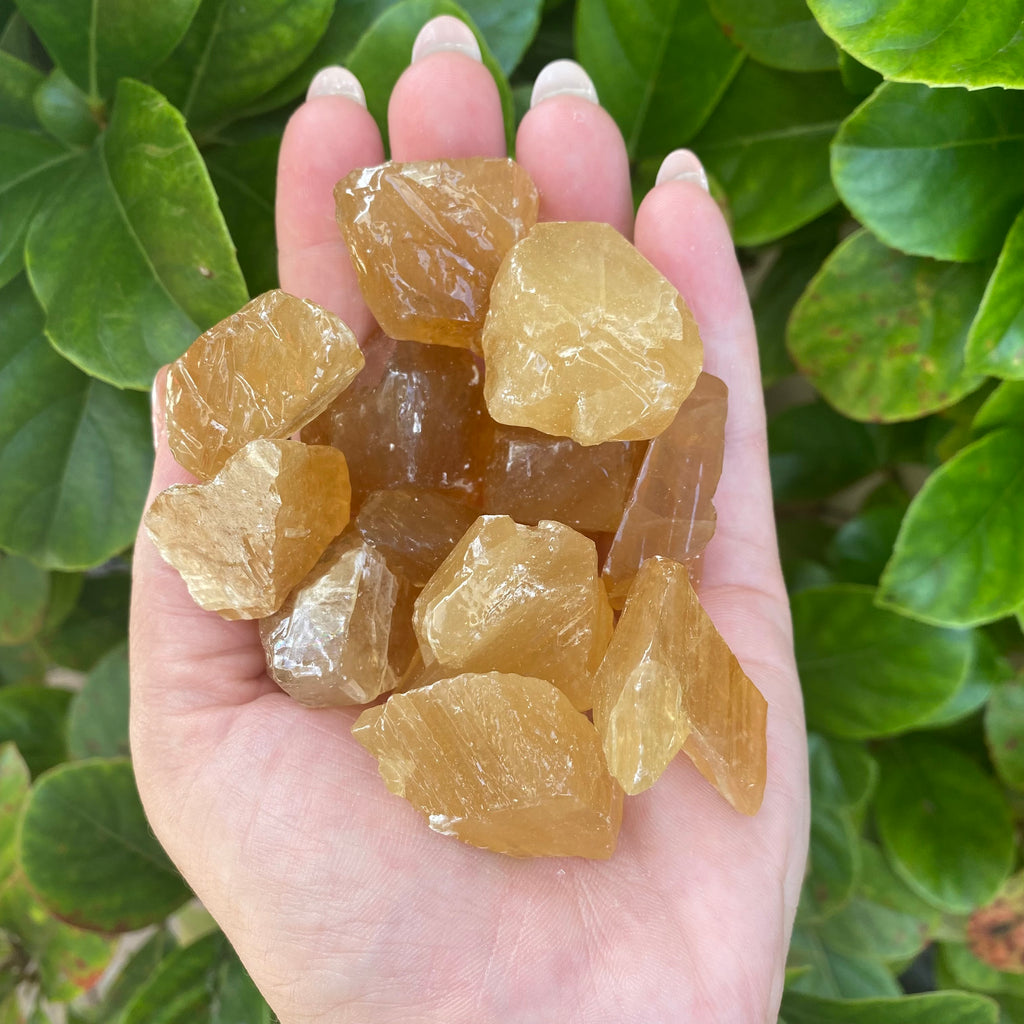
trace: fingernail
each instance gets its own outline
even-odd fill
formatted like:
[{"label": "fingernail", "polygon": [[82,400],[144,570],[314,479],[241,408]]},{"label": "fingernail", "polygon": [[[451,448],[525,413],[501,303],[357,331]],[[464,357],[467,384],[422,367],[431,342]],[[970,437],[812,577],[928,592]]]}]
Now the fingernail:
[{"label": "fingernail", "polygon": [[158,450],[163,432],[166,419],[165,400],[167,370],[165,366],[159,370],[154,379],[151,391],[151,419],[154,450]]},{"label": "fingernail", "polygon": [[710,191],[707,176],[702,165],[693,152],[687,149],[678,149],[669,153],[662,162],[656,177],[656,186],[668,181],[686,181],[695,183],[701,186],[705,191]]},{"label": "fingernail", "polygon": [[366,104],[364,91],[360,83],[354,74],[346,68],[339,66],[329,66],[318,71],[311,81],[306,94],[307,100],[315,97],[331,95],[343,96],[355,101],[365,108]]},{"label": "fingernail", "polygon": [[540,72],[536,78],[531,97],[531,108],[543,101],[559,95],[571,95],[578,96],[595,104],[599,103],[596,88],[587,73],[579,63],[568,59],[560,59],[547,64]]},{"label": "fingernail", "polygon": [[415,62],[437,52],[450,51],[462,53],[478,61],[482,59],[479,45],[471,29],[464,22],[453,16],[443,15],[435,18],[425,24],[418,34],[412,48],[412,61]]}]

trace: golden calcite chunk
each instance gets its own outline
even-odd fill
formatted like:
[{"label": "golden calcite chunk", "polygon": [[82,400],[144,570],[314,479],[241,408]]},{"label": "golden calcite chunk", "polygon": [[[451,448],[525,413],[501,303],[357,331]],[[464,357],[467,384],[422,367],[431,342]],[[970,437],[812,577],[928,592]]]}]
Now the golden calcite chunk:
[{"label": "golden calcite chunk", "polygon": [[343,451],[348,459],[355,509],[373,491],[405,487],[439,489],[469,496],[479,491],[481,451],[478,436],[484,412],[481,373],[472,355],[467,351],[394,340],[379,334],[366,345],[367,367],[344,393],[300,434],[304,442],[315,444],[331,444]]},{"label": "golden calcite chunk", "polygon": [[766,701],[745,673],[700,604],[685,567],[669,559],[654,557],[644,562],[629,591],[625,607],[594,682],[594,723],[601,737],[608,768],[629,795],[639,793],[654,783],[681,748],[734,808],[750,816],[760,808],[766,779]]},{"label": "golden calcite chunk", "polygon": [[228,619],[260,619],[278,610],[289,593],[311,569],[332,539],[343,530],[349,519],[350,490],[344,456],[336,449],[286,440],[257,439],[248,444],[229,459],[215,479],[202,484],[173,486],[157,496],[144,518],[146,529],[163,558],[178,570],[197,604]]},{"label": "golden calcite chunk", "polygon": [[350,251],[365,301],[384,331],[394,338],[461,347],[477,347],[494,276],[506,252],[536,223],[539,202],[537,190],[528,174],[512,160],[477,157],[453,160],[387,164],[353,171],[335,187],[338,222]]},{"label": "golden calcite chunk", "polygon": [[200,336],[169,369],[166,384],[167,433],[170,448],[178,464],[201,479],[212,479],[231,455],[256,438],[287,438],[321,413],[350,383],[365,364],[353,333],[340,318],[308,301],[278,290],[262,294]]},{"label": "golden calcite chunk", "polygon": [[643,456],[644,446],[642,442],[612,442],[586,447],[568,438],[556,437],[526,428],[494,424],[483,474],[483,510],[490,514],[507,514],[518,522],[533,524],[545,519],[556,520],[583,532],[614,532],[618,526],[631,485]]},{"label": "golden calcite chunk", "polygon": [[686,564],[695,583],[699,580],[703,550],[715,532],[716,514],[712,499],[722,470],[728,389],[719,378],[703,372],[668,429],[650,443],[601,571],[614,607],[619,608],[641,563],[655,554]]},{"label": "golden calcite chunk", "polygon": [[617,231],[606,223],[540,223],[508,253],[496,276],[481,341],[486,365],[485,396],[490,416],[500,423],[527,427],[589,445],[614,440],[640,440],[655,437],[670,424],[701,370],[703,351],[696,323],[680,293]]},{"label": "golden calcite chunk", "polygon": [[356,738],[378,760],[380,773],[390,791],[407,799],[426,817],[431,828],[476,846],[517,857],[572,856],[605,859],[613,854],[622,814],[622,792],[604,766],[598,735],[587,718],[574,709],[564,695],[544,680],[494,672],[483,674],[464,674],[389,698],[386,704],[363,711],[352,730]]},{"label": "golden calcite chunk", "polygon": [[260,621],[260,632],[270,676],[297,701],[311,707],[342,706],[368,703],[397,683],[388,656],[392,620],[399,584],[386,565],[384,557],[352,531],[331,543],[312,571],[295,588],[278,611]]},{"label": "golden calcite chunk", "polygon": [[467,672],[508,672],[545,679],[564,691],[579,711],[591,707],[592,676],[603,655],[612,631],[612,611],[598,574],[595,543],[561,523],[544,521],[535,527],[519,525],[506,516],[481,516],[454,548],[416,600],[413,622],[427,669],[436,663],[451,675]]}]

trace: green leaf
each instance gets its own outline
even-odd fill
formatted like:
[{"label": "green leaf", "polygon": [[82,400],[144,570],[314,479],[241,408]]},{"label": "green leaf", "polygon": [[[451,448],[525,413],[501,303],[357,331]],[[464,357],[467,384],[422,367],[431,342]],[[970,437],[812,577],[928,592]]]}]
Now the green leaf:
[{"label": "green leaf", "polygon": [[334,3],[328,0],[203,0],[178,49],[153,73],[153,82],[182,113],[195,133],[223,123],[281,82],[308,57],[328,25]]},{"label": "green leaf", "polygon": [[0,743],[11,741],[16,744],[32,774],[36,775],[66,759],[65,718],[72,694],[67,690],[35,686],[9,686],[0,689]]},{"label": "green leaf", "polygon": [[784,994],[781,1010],[788,1024],[997,1024],[998,1007],[992,1000],[978,995],[956,992],[941,992],[880,999],[864,999],[852,1001],[829,999],[791,991]]},{"label": "green leaf", "polygon": [[824,942],[830,949],[847,956],[881,960],[885,962],[896,961],[915,956],[926,944],[927,932],[921,921],[913,916],[872,902],[858,896],[821,924],[820,933]]},{"label": "green leaf", "polygon": [[137,529],[152,467],[148,401],[142,396],[121,392],[85,376],[55,353],[42,335],[42,315],[23,277],[0,291],[0,303],[4,310],[4,329],[0,334],[0,524],[0,546],[29,557],[45,567],[67,569],[98,565],[129,544]]},{"label": "green leaf", "polygon": [[809,726],[835,736],[858,739],[888,736],[909,730],[945,703],[963,680],[972,656],[973,638],[970,632],[926,626],[875,606],[875,591],[869,587],[841,584],[795,594],[792,604],[797,657]]},{"label": "green leaf", "polygon": [[879,73],[861,63],[849,54],[842,50],[838,50],[838,60],[840,73],[846,88],[855,97],[864,98],[871,94],[883,80]]},{"label": "green leaf", "polygon": [[[97,1024],[122,1024],[120,1015],[128,1004],[158,969],[162,960],[177,946],[174,937],[166,927],[160,927],[131,957],[117,975],[98,1003],[90,1005],[86,1019]],[[237,1024],[246,1024],[242,1020]]]},{"label": "green leaf", "polygon": [[715,108],[744,58],[721,30],[702,0],[579,0],[575,33],[576,56],[593,80],[604,107],[618,121],[631,159],[658,158],[692,138]]},{"label": "green leaf", "polygon": [[543,0],[463,0],[461,5],[485,38],[496,60],[504,73],[508,75],[516,68],[536,34],[540,21]]},{"label": "green leaf", "polygon": [[25,254],[33,287],[47,314],[47,333],[57,350],[92,375],[122,387],[148,389],[157,368],[178,356],[202,330],[233,312],[246,301],[247,293],[206,168],[177,111],[150,87],[126,79],[121,83],[109,129],[100,137],[83,167],[31,226]]},{"label": "green leaf", "polygon": [[812,733],[808,737],[810,754],[812,801],[816,800],[821,804],[848,809],[856,820],[865,809],[877,785],[878,765],[862,743],[831,739]]},{"label": "green leaf", "polygon": [[77,166],[77,156],[54,140],[30,131],[0,126],[0,151],[5,154],[0,166],[0,286],[4,285],[21,271],[24,261],[24,243],[32,218]]},{"label": "green leaf", "polygon": [[924,737],[908,737],[879,751],[881,777],[875,803],[877,825],[882,844],[895,871],[923,898],[952,913],[967,913],[991,899],[1011,872],[1014,853],[1014,828],[1011,812],[998,784],[971,759],[952,747]]},{"label": "green leaf", "polygon": [[888,422],[915,418],[952,404],[981,384],[981,378],[964,368],[964,347],[967,333],[985,285],[986,273],[982,266],[942,263],[908,256],[887,248],[864,230],[845,239],[829,257],[796,306],[789,324],[789,349],[797,365],[835,408],[854,419]]},{"label": "green leaf", "polygon": [[108,0],[18,0],[18,6],[55,61],[75,84],[95,102],[109,96],[120,78],[145,74],[169,55],[184,34],[196,11],[198,0],[167,0],[151,5]]},{"label": "green leaf", "polygon": [[811,500],[829,496],[873,472],[881,465],[882,446],[877,428],[853,422],[837,413],[822,402],[789,407],[770,420],[768,429],[770,470],[776,502]]},{"label": "green leaf", "polygon": [[988,993],[1001,993],[1005,992],[1024,997],[1024,975],[1001,972],[977,959],[966,944],[947,942],[939,947],[940,962],[950,973],[957,987],[968,988]]},{"label": "green leaf", "polygon": [[0,647],[0,686],[20,685],[39,685],[43,683],[49,663],[36,643],[11,647]]},{"label": "green leaf", "polygon": [[836,48],[819,27],[807,5],[807,0],[709,0],[712,12],[733,41],[743,46],[754,59],[768,66],[790,71],[820,71],[834,69],[837,65]]},{"label": "green leaf", "polygon": [[413,43],[422,25],[434,17],[447,14],[466,22],[474,32],[481,50],[483,62],[495,79],[500,95],[506,131],[511,146],[511,132],[514,127],[514,113],[510,86],[482,35],[462,8],[448,0],[403,0],[384,12],[364,34],[350,55],[347,66],[357,77],[364,88],[368,108],[380,127],[383,137],[387,139],[387,106],[393,87],[409,62]]},{"label": "green leaf", "polygon": [[964,626],[991,621],[1010,614],[1024,602],[1024,521],[1019,514],[1024,498],[1024,431],[1005,429],[988,434],[962,451],[931,475],[912,501],[900,531],[892,558],[880,580],[879,603],[925,621],[941,625]]},{"label": "green leaf", "polygon": [[835,913],[848,903],[852,896],[860,867],[857,843],[857,830],[849,811],[812,799],[812,808],[807,872],[804,879],[799,906],[799,920],[804,923],[822,920]]},{"label": "green leaf", "polygon": [[930,0],[925,5],[915,0],[862,0],[854,5],[845,0],[808,0],[809,6],[825,32],[860,61],[882,73],[888,79],[937,85],[960,85],[975,88],[995,86],[1024,87],[1024,3],[1019,0]]},{"label": "green leaf", "polygon": [[88,98],[59,68],[54,70],[36,90],[33,99],[35,112],[40,124],[56,138],[72,146],[86,146],[92,143],[101,128],[89,104]]},{"label": "green leaf", "polygon": [[277,255],[274,214],[277,160],[281,137],[273,135],[244,142],[212,147],[204,153],[211,180],[217,192],[224,217],[238,252],[238,259],[251,295],[257,295],[278,286]]},{"label": "green leaf", "polygon": [[977,432],[991,431],[1006,426],[1024,428],[1024,382],[1003,382],[990,394],[976,414],[972,424],[972,429]]},{"label": "green leaf", "polygon": [[83,587],[85,576],[81,573],[71,573],[55,572],[50,574],[50,598],[43,625],[43,630],[50,634],[61,625],[74,608]]},{"label": "green leaf", "polygon": [[798,74],[770,69],[748,61],[733,81],[710,119],[692,143],[710,173],[719,181],[727,194],[734,238],[738,245],[757,245],[774,240],[815,219],[838,201],[829,171],[829,142],[854,104],[837,73]]},{"label": "green leaf", "polygon": [[16,862],[16,835],[20,812],[29,791],[30,777],[29,769],[15,744],[9,742],[0,745],[0,886],[10,877]]},{"label": "green leaf", "polygon": [[935,712],[919,724],[918,729],[938,729],[954,723],[972,714],[987,703],[994,686],[1000,686],[1013,677],[1013,669],[1007,660],[1001,656],[992,640],[984,632],[976,631],[974,655],[965,678],[950,699]]},{"label": "green leaf", "polygon": [[42,626],[46,613],[49,598],[50,580],[46,572],[27,560],[17,556],[0,554],[0,645],[12,645],[24,643],[36,634]]},{"label": "green leaf", "polygon": [[29,129],[38,127],[33,104],[33,94],[44,78],[41,72],[29,64],[8,53],[0,50],[0,125]]},{"label": "green leaf", "polygon": [[[943,937],[948,929],[945,923],[947,919],[943,912],[911,890],[903,880],[895,874],[878,845],[862,837],[859,842],[862,868],[859,883],[858,896],[874,904],[910,917],[922,922],[923,930],[932,938]],[[962,919],[957,919],[957,934],[962,934]]]},{"label": "green leaf", "polygon": [[876,584],[891,554],[905,510],[899,506],[881,505],[866,509],[840,527],[834,536],[828,551],[828,561],[840,581],[870,585]]},{"label": "green leaf", "polygon": [[808,966],[811,970],[799,976],[787,986],[787,991],[847,999],[895,995],[901,991],[890,971],[878,961],[859,956],[851,956],[833,948],[826,943],[819,932],[798,926],[793,932],[789,963],[794,966]]},{"label": "green leaf", "polygon": [[128,756],[129,752],[128,721],[129,701],[129,674],[127,644],[121,644],[100,660],[90,673],[82,689],[75,695],[69,710],[67,730],[69,755],[73,758]]},{"label": "green leaf", "polygon": [[137,793],[130,763],[125,759],[87,761],[61,765],[36,781],[24,812],[21,834],[21,862],[27,879],[44,904],[62,919],[84,928],[113,932],[130,930],[160,921],[184,902],[190,893],[150,830]]},{"label": "green leaf", "polygon": [[115,570],[86,578],[80,592],[76,606],[52,632],[43,635],[40,640],[50,658],[57,664],[77,671],[88,672],[96,665],[100,658],[121,642],[127,634],[131,579],[127,572]]},{"label": "green leaf", "polygon": [[1019,95],[995,90],[974,93],[958,89],[931,90],[926,87],[886,82],[849,117],[833,142],[832,173],[839,195],[857,218],[886,244],[909,253],[949,260],[977,260],[996,253],[1024,198],[1024,176],[1017,172],[1024,163],[1024,103]]},{"label": "green leaf", "polygon": [[1024,209],[1014,222],[1007,236],[996,267],[984,293],[979,310],[970,330],[967,343],[967,361],[970,368],[980,373],[1018,380],[1024,378]]},{"label": "green leaf", "polygon": [[994,691],[985,711],[985,724],[986,740],[992,761],[1000,777],[1009,787],[1024,791],[1024,684],[1003,685]]}]

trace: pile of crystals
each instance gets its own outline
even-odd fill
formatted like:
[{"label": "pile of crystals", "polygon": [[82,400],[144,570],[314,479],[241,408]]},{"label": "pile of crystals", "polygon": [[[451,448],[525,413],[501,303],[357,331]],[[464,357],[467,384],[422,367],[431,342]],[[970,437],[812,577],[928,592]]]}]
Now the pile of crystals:
[{"label": "pile of crystals", "polygon": [[712,495],[721,470],[727,393],[721,380],[702,372],[702,343],[687,304],[667,280],[609,225],[591,223],[537,223],[538,193],[513,160],[479,159],[381,166],[353,172],[336,187],[338,217],[364,296],[382,331],[362,344],[336,315],[281,291],[266,293],[202,335],[169,370],[166,392],[169,445],[179,464],[202,482],[172,487],[155,499],[145,523],[162,556],[179,570],[198,605],[230,619],[257,619],[270,674],[289,695],[312,708],[374,703],[357,718],[353,734],[375,757],[388,788],[411,801],[435,830],[511,855],[609,857],[615,848],[624,797],[651,787],[680,750],[739,812],[756,813],[766,784],[765,704],[695,596],[703,550],[716,527]]}]

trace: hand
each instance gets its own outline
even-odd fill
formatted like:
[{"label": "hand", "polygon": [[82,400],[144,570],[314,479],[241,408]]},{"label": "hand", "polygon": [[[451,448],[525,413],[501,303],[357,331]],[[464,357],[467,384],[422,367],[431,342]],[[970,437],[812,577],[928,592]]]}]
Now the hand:
[{"label": "hand", "polygon": [[[255,622],[230,622],[196,608],[178,574],[162,561],[143,530],[137,539],[131,637],[133,756],[140,792],[155,833],[219,924],[283,1023],[592,1024],[749,1024],[775,1021],[782,989],[783,967],[805,861],[809,813],[805,734],[787,599],[779,568],[767,465],[765,420],[752,317],[728,230],[713,199],[694,181],[667,180],[647,194],[634,221],[625,144],[609,115],[585,96],[563,94],[538,101],[518,129],[517,156],[540,188],[542,219],[608,221],[624,233],[684,294],[701,326],[708,368],[731,389],[725,465],[717,496],[718,531],[707,551],[701,600],[768,703],[768,782],[763,807],[753,819],[738,815],[680,755],[653,789],[627,801],[618,849],[611,861],[513,860],[432,833],[414,808],[386,791],[373,760],[349,735],[358,709],[311,711],[293,702],[268,679]],[[364,338],[373,327],[334,219],[332,186],[353,168],[382,162],[382,141],[372,118],[359,103],[341,94],[309,98],[289,122],[280,153],[277,213],[281,287],[335,310]],[[404,72],[390,100],[391,155],[398,160],[506,154],[498,94],[488,71],[470,55],[450,49],[422,55]],[[152,494],[189,477],[173,462],[160,428]],[[422,40],[467,30],[448,21],[429,25]],[[667,169],[698,165],[684,154]]]}]

